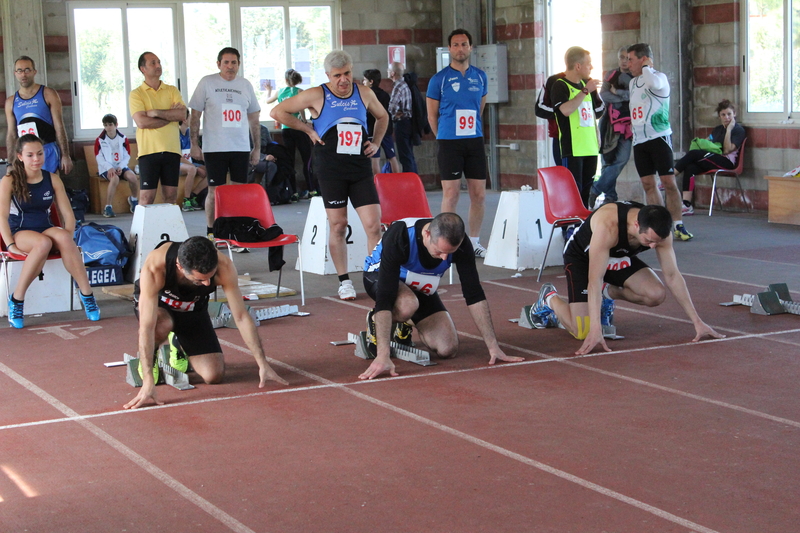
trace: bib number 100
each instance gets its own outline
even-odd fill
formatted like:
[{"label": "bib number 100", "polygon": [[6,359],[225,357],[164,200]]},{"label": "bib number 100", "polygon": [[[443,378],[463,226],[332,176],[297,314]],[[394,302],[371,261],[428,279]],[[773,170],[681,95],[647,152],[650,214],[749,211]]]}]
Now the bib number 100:
[{"label": "bib number 100", "polygon": [[241,122],[242,114],[239,110],[228,109],[223,111],[223,120],[226,122]]}]

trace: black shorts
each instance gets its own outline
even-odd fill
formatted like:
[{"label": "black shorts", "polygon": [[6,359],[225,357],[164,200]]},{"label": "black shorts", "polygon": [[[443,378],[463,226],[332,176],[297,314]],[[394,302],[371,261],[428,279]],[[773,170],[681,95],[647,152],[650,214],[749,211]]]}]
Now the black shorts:
[{"label": "black shorts", "polygon": [[[411,318],[414,324],[418,324],[426,318],[440,311],[447,311],[437,292],[431,295],[427,295],[414,291],[420,306]],[[363,281],[366,292],[373,300],[376,300],[376,294],[379,272],[363,272]]]},{"label": "black shorts", "polygon": [[[119,171],[119,177],[122,178],[126,172],[130,172],[131,170],[127,167],[122,167]],[[108,171],[104,172],[99,174],[99,175],[103,180],[108,181]]]},{"label": "black shorts", "polygon": [[674,156],[672,147],[671,136],[665,136],[638,144],[633,146],[635,164],[639,177],[651,176],[657,173],[661,176],[674,174]]},{"label": "black shorts", "polygon": [[[173,322],[173,331],[177,337],[182,348],[188,356],[193,356],[214,353],[221,353],[222,351],[219,341],[215,333],[208,310],[207,305],[200,305],[198,309],[188,312],[177,312],[165,304],[159,301],[159,308],[167,311]],[[139,318],[138,301],[135,300],[134,307],[136,317]]]},{"label": "black shorts", "polygon": [[225,185],[227,181],[227,176],[230,172],[231,181],[237,183],[246,183],[249,168],[250,152],[214,152],[210,153],[204,153],[205,164],[207,173],[208,182],[210,186],[214,186]]},{"label": "black shorts", "polygon": [[461,179],[462,171],[466,179],[486,180],[488,175],[487,162],[484,146],[483,137],[463,139],[443,139],[437,141],[437,159],[442,181]]},{"label": "black shorts", "polygon": [[156,190],[160,181],[162,186],[177,187],[179,183],[181,157],[180,154],[169,152],[162,152],[144,155],[139,157],[138,161],[140,173],[140,190]]},{"label": "black shorts", "polygon": [[[577,258],[564,254],[564,268],[567,280],[569,303],[577,303],[588,302],[588,285],[589,267],[588,260],[584,257]],[[650,267],[635,255],[630,260],[630,265],[623,268],[606,270],[603,281],[612,285],[620,287],[624,286],[625,281],[638,271]],[[617,258],[610,258],[611,261]]]},{"label": "black shorts", "polygon": [[318,183],[325,207],[327,209],[347,208],[348,197],[355,208],[367,205],[380,204],[379,199],[371,171],[369,175],[354,181],[350,179],[319,179]]}]

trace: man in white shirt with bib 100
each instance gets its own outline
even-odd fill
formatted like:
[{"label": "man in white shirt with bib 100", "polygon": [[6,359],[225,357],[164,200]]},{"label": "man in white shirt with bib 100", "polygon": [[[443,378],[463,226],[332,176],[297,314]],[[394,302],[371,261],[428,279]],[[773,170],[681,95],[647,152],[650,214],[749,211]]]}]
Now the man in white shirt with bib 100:
[{"label": "man in white shirt with bib 100", "polygon": [[[219,73],[206,76],[201,79],[189,103],[191,110],[191,158],[205,161],[208,178],[209,189],[205,204],[207,231],[211,235],[215,214],[214,193],[216,186],[225,184],[229,172],[233,183],[246,183],[249,166],[258,164],[260,148],[260,106],[251,83],[247,80],[237,76],[241,64],[239,51],[234,48],[226,47],[219,52],[217,63]],[[199,142],[200,118],[203,113],[203,145],[201,150]]]}]

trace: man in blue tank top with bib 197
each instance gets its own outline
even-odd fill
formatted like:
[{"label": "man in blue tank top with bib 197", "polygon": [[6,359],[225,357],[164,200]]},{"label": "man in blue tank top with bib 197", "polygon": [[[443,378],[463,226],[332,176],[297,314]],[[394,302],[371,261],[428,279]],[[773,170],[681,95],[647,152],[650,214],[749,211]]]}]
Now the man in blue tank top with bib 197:
[{"label": "man in blue tank top with bib 197", "polygon": [[[344,300],[355,300],[356,292],[347,272],[347,252],[345,238],[348,225],[347,204],[349,199],[358,214],[366,234],[369,250],[373,249],[380,239],[380,205],[374,183],[370,159],[380,147],[388,124],[388,114],[371,89],[353,84],[352,58],[343,50],[335,50],[325,57],[324,66],[330,82],[303,91],[277,105],[271,112],[271,117],[280,123],[309,135],[313,145],[312,164],[314,174],[318,179],[330,227],[330,254],[340,280],[339,297]],[[305,123],[293,115],[307,109],[312,113],[313,125]],[[376,117],[372,139],[368,140],[367,125],[367,112]]]}]

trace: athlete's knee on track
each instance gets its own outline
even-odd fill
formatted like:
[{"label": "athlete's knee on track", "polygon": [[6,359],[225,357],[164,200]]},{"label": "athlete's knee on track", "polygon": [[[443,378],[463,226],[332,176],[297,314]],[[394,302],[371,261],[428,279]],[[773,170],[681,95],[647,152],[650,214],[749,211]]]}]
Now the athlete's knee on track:
[{"label": "athlete's knee on track", "polygon": [[442,338],[433,343],[436,346],[428,346],[433,349],[440,358],[447,359],[453,358],[457,355],[458,349],[458,342],[457,338]]},{"label": "athlete's knee on track", "polygon": [[665,301],[666,297],[666,288],[662,285],[654,285],[647,288],[647,291],[643,295],[644,305],[651,307],[654,307],[660,305]]}]

